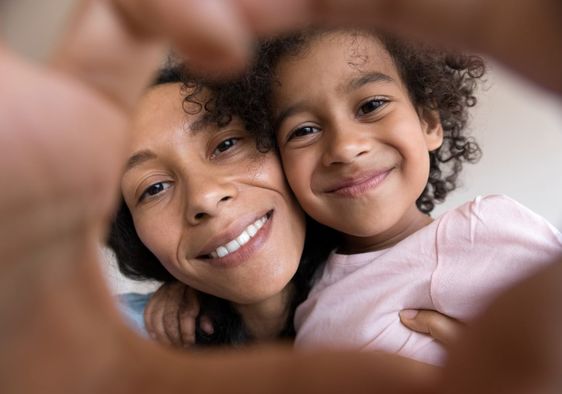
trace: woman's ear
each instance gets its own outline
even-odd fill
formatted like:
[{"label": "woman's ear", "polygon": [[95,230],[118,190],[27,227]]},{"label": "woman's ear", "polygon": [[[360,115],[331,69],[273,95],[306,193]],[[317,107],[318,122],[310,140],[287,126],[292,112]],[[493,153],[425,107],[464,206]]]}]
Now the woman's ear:
[{"label": "woman's ear", "polygon": [[427,108],[420,108],[418,112],[422,129],[428,150],[429,152],[433,151],[437,149],[442,145],[443,141],[443,129],[439,115],[439,111],[435,110],[431,110]]}]

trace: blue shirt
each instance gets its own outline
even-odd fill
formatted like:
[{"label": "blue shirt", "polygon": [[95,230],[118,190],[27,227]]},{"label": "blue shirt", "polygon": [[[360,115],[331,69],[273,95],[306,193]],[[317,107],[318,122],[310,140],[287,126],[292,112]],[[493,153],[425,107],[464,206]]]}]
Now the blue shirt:
[{"label": "blue shirt", "polygon": [[149,300],[153,293],[144,294],[136,293],[126,293],[118,295],[118,306],[123,316],[130,327],[143,336],[149,338],[144,321],[144,310]]}]

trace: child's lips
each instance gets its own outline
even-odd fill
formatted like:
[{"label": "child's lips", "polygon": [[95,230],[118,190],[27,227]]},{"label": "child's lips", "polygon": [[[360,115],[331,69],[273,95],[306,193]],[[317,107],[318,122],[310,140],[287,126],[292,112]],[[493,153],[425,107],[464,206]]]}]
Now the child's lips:
[{"label": "child's lips", "polygon": [[376,187],[383,182],[394,168],[393,166],[382,170],[378,170],[360,174],[350,177],[346,177],[331,185],[325,189],[325,193],[332,194],[343,197],[355,197],[364,193]]}]

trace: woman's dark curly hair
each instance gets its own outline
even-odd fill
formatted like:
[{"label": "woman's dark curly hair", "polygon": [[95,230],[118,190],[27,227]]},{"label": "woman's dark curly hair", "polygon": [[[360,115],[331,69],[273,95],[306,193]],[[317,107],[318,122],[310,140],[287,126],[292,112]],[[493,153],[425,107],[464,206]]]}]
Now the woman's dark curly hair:
[{"label": "woman's dark curly hair", "polygon": [[[228,125],[235,116],[240,117],[247,127],[255,127],[255,118],[243,103],[234,99],[234,92],[238,91],[243,83],[241,80],[225,83],[193,77],[179,64],[170,63],[158,76],[153,85],[182,82],[184,87],[184,110],[192,115],[205,109],[201,122],[215,124],[221,127]],[[176,280],[142,242],[135,229],[132,216],[123,198],[112,223],[107,244],[115,253],[120,273],[133,280],[153,280],[161,282],[170,282]],[[303,252],[297,272],[291,281],[293,287],[292,298],[288,306],[289,312],[285,327],[279,335],[280,338],[293,338],[295,334],[293,323],[294,312],[297,305],[304,301],[310,289],[312,277],[317,268],[326,260],[329,253],[335,247],[337,234],[333,231],[307,217],[307,231]],[[201,309],[213,321],[214,333],[209,335],[200,330],[198,321],[196,325],[196,344],[201,346],[238,345],[251,342],[252,338],[244,326],[242,319],[229,301],[200,292],[199,298]],[[259,150],[264,152],[272,147],[269,135],[266,139],[255,141]]]},{"label": "woman's dark curly hair", "polygon": [[[430,153],[430,170],[429,179],[424,191],[417,201],[418,208],[425,213],[431,212],[437,202],[442,202],[448,193],[456,188],[458,176],[464,162],[474,163],[481,157],[481,151],[474,139],[465,135],[469,108],[476,104],[475,90],[486,69],[483,59],[477,56],[436,49],[418,42],[405,40],[398,37],[372,30],[341,30],[357,37],[369,36],[380,40],[391,56],[408,91],[413,104],[418,109],[438,110],[444,133],[444,141],[440,148]],[[303,53],[314,39],[340,30],[309,29],[298,33],[264,42],[261,46],[257,64],[244,80],[244,87],[238,91],[232,100],[243,101],[250,98],[249,104],[256,104],[252,114],[254,125],[252,129],[257,131],[257,140],[270,143],[271,133],[275,132],[271,117],[272,90],[279,82],[276,75],[276,68],[280,61],[288,56],[295,57]]]}]

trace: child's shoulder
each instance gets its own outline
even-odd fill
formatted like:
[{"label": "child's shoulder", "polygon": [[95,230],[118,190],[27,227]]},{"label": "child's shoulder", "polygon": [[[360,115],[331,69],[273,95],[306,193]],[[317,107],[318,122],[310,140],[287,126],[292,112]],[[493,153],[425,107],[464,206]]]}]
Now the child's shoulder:
[{"label": "child's shoulder", "polygon": [[515,200],[505,195],[497,194],[479,196],[447,212],[440,218],[443,223],[456,223],[461,228],[469,229],[472,236],[475,231],[490,233],[504,233],[516,232],[520,234],[531,232],[539,232],[545,235],[547,234],[561,240],[560,232],[545,219],[539,215]]},{"label": "child's shoulder", "polygon": [[458,211],[467,215],[475,216],[482,219],[488,218],[509,219],[523,218],[528,216],[534,220],[547,221],[539,215],[512,198],[502,194],[491,194],[489,195],[480,195],[454,209],[453,211]]},{"label": "child's shoulder", "polygon": [[474,215],[495,215],[504,214],[507,212],[521,212],[534,214],[532,211],[520,203],[508,196],[501,194],[491,194],[489,195],[480,195],[456,208],[455,210],[464,211]]}]

